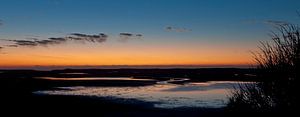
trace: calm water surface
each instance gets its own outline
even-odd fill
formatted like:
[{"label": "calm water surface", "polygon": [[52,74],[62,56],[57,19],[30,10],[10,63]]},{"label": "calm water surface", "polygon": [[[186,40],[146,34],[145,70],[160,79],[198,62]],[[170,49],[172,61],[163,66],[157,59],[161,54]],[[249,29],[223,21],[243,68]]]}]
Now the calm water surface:
[{"label": "calm water surface", "polygon": [[[233,88],[238,86],[250,83],[252,82],[219,81],[201,82],[186,82],[179,84],[172,84],[176,80],[172,79],[167,81],[160,81],[153,85],[147,86],[121,87],[112,86],[110,87],[92,86],[94,87],[86,86],[62,87],[56,87],[59,89],[65,89],[63,90],[46,90],[34,92],[35,94],[50,95],[65,95],[80,96],[99,97],[104,98],[110,100],[123,99],[121,100],[132,99],[148,102],[153,102],[154,107],[161,108],[166,108],[189,107],[201,107],[218,108],[226,106],[228,99],[231,95],[231,92],[235,89]],[[175,79],[181,81],[185,81],[189,80],[184,78],[182,79]],[[125,78],[123,80],[133,79],[131,78]],[[110,78],[105,78],[102,80],[108,79],[112,79]],[[122,80],[122,77],[117,79]]]}]

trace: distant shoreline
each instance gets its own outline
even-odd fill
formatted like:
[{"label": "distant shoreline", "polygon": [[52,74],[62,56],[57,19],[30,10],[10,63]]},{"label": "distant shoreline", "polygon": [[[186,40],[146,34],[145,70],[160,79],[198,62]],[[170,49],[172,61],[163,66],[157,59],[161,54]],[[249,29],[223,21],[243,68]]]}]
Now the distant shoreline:
[{"label": "distant shoreline", "polygon": [[159,79],[182,78],[188,78],[192,80],[201,81],[253,81],[257,80],[256,73],[257,75],[257,70],[250,68],[167,68],[169,69],[153,68],[142,69],[140,68],[122,68],[118,69],[66,69],[58,70],[60,69],[46,71],[40,70],[34,70],[30,69],[26,70],[22,69],[12,70],[0,70],[0,78],[22,78],[47,77],[70,78],[75,78],[108,77],[126,77],[148,79],[148,78],[155,79]]},{"label": "distant shoreline", "polygon": [[50,70],[56,70],[73,69],[192,69],[211,68],[255,68],[255,66],[253,65],[103,65],[91,66],[87,65],[85,66],[0,66],[0,70],[43,70],[41,71]]}]

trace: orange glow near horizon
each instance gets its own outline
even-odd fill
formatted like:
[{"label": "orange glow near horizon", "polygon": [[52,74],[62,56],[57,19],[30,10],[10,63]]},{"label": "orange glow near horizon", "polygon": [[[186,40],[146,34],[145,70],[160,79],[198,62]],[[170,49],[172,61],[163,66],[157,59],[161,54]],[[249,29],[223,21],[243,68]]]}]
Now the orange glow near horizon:
[{"label": "orange glow near horizon", "polygon": [[140,44],[118,43],[111,44],[107,43],[107,44],[100,45],[92,44],[88,46],[79,46],[79,44],[75,44],[57,45],[54,47],[31,47],[11,48],[7,50],[7,54],[2,54],[0,58],[0,66],[4,67],[17,66],[86,66],[109,65],[216,65],[243,65],[252,64],[251,54],[249,54],[249,48],[227,45],[215,45],[187,43],[165,44],[150,44],[144,45]]}]

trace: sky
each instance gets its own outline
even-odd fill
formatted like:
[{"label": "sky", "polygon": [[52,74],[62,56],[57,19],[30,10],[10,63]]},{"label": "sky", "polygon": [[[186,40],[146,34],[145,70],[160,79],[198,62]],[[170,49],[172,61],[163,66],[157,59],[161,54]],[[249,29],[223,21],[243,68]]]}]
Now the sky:
[{"label": "sky", "polygon": [[114,65],[211,65],[215,66],[238,65],[254,65],[251,51],[256,51],[260,41],[265,41],[271,39],[268,35],[273,28],[268,24],[275,22],[281,22],[298,23],[300,19],[296,12],[300,10],[300,0],[0,0],[0,67],[43,66],[81,66]]}]

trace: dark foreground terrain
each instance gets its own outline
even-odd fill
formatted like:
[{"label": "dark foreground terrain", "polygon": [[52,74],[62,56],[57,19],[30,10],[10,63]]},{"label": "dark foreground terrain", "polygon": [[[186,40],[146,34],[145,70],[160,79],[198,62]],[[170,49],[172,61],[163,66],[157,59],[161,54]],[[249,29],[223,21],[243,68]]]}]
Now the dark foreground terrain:
[{"label": "dark foreground terrain", "polygon": [[[255,81],[255,71],[251,69],[237,69],[222,69],[94,69],[74,70],[70,69],[64,70],[42,71],[26,70],[0,70],[1,114],[19,115],[20,113],[23,115],[53,115],[58,116],[63,114],[70,115],[76,115],[81,114],[85,115],[108,116],[108,117],[115,116],[126,116],[130,117],[134,116],[138,117],[142,116],[147,117],[172,116],[223,116],[235,114],[236,116],[240,113],[227,111],[226,108],[186,108],[164,109],[153,108],[152,104],[135,100],[128,100],[128,103],[118,103],[99,98],[66,96],[60,96],[38,95],[31,93],[34,91],[53,88],[59,86],[85,85],[88,86],[140,86],[153,84],[153,81],[138,82],[132,81],[110,83],[109,81],[95,81],[91,82],[83,81],[78,81],[74,82],[70,81],[54,81],[35,78],[38,77],[76,78],[89,77],[123,77],[146,78],[150,78],[158,80],[163,80],[171,78],[189,78],[196,81],[212,81],[210,80],[219,81]],[[133,102],[136,104],[131,104]]]}]

